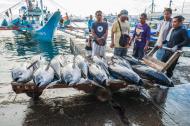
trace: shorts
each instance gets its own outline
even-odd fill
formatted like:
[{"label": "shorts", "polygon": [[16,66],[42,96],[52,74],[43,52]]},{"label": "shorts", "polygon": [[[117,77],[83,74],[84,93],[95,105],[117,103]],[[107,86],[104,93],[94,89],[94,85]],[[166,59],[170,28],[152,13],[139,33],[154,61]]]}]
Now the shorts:
[{"label": "shorts", "polygon": [[94,42],[93,41],[92,48],[92,57],[96,56],[100,56],[105,58],[106,45],[102,46],[99,45]]}]

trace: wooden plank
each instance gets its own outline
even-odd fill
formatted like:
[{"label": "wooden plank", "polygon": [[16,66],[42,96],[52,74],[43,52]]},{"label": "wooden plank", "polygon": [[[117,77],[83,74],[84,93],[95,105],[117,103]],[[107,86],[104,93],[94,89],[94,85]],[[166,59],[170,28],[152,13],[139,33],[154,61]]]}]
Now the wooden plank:
[{"label": "wooden plank", "polygon": [[162,62],[161,61],[149,56],[147,56],[142,59],[145,60],[147,61],[147,60],[151,62],[160,66],[160,67],[164,67],[166,63]]},{"label": "wooden plank", "polygon": [[155,52],[159,49],[156,45],[147,55],[147,56],[152,57]]},{"label": "wooden plank", "polygon": [[166,63],[166,65],[162,68],[161,72],[165,72],[173,63],[174,62],[179,58],[182,53],[181,51],[178,51],[174,53]]},{"label": "wooden plank", "polygon": [[[39,87],[35,85],[36,84],[30,82],[28,83],[19,83],[13,82],[11,83],[13,91],[18,94],[20,93],[33,92],[43,92],[44,89],[46,89],[46,87]],[[94,84],[92,84],[89,80],[88,82],[80,83],[82,84],[77,84],[69,86],[65,84],[57,84],[47,88],[47,89],[64,88],[74,88],[78,90],[81,90],[87,93],[93,93],[97,88],[101,88],[102,87]],[[107,88],[109,88],[113,90],[118,90],[122,88],[126,88],[126,87],[131,84],[124,82],[126,81],[118,80],[112,80],[112,82],[111,80],[107,86]]]},{"label": "wooden plank", "polygon": [[151,67],[152,68],[153,68],[159,71],[163,69],[163,67],[155,63],[150,61],[151,60],[144,59],[143,61],[145,62],[143,63]]},{"label": "wooden plank", "polygon": [[[165,63],[158,60],[154,58],[153,59],[153,55],[159,48],[157,47],[155,47],[147,54],[148,55],[143,58],[143,62],[147,65],[161,72],[164,72],[173,64],[174,60],[175,62],[177,58],[179,58],[182,53],[182,52],[183,51],[179,50],[173,54],[169,60]],[[171,48],[163,47],[163,49],[170,51],[171,51]]]}]

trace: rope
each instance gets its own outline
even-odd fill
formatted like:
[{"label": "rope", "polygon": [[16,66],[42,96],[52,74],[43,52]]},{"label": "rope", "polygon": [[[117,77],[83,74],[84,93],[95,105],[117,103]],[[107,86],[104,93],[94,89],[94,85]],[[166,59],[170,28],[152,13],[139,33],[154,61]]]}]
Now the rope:
[{"label": "rope", "polygon": [[23,2],[21,1],[19,2],[5,10],[1,12],[0,11],[0,15],[3,15],[5,12],[10,11],[8,10],[17,6],[21,3]]}]

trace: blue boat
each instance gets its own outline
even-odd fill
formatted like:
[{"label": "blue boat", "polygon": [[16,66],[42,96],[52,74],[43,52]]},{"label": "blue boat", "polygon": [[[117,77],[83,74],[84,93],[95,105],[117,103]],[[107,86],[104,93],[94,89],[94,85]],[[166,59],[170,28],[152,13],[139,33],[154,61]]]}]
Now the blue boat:
[{"label": "blue boat", "polygon": [[[15,19],[11,22],[11,26],[19,28],[16,30],[16,34],[22,34],[32,39],[33,40],[43,42],[51,42],[53,38],[53,36],[59,21],[60,21],[61,17],[61,15],[60,11],[58,11],[54,12],[52,16],[50,16],[50,12],[47,13],[47,8],[45,11],[43,8],[42,0],[40,0],[41,4],[41,8],[38,7],[38,3],[36,6],[34,6],[33,1],[29,0],[25,3],[27,3],[27,7],[23,6],[21,7],[19,12],[23,15]],[[44,19],[44,14],[46,15]]]}]

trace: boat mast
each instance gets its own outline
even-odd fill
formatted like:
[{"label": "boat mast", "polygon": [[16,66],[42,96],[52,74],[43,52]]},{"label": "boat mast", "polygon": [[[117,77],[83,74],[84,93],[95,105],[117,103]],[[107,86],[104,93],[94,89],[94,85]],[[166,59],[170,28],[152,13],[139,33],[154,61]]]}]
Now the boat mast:
[{"label": "boat mast", "polygon": [[42,25],[44,25],[44,19],[43,6],[43,0],[40,0],[41,7],[42,17]]},{"label": "boat mast", "polygon": [[154,11],[154,0],[152,0],[151,11],[152,14]]},{"label": "boat mast", "polygon": [[174,1],[170,0],[169,4],[169,8],[171,8],[172,2]]},{"label": "boat mast", "polygon": [[184,0],[182,8],[182,13],[183,13],[185,2],[185,0]]}]

